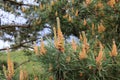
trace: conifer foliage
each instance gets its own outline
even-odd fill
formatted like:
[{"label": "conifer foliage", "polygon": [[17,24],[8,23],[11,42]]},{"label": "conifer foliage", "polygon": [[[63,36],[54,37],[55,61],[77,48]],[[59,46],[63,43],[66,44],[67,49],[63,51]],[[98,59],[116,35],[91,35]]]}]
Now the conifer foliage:
[{"label": "conifer foliage", "polygon": [[[34,63],[32,70],[33,70],[32,74],[29,74],[29,72],[23,69],[22,65],[18,66],[17,69],[14,63],[11,58],[11,52],[8,53],[7,62],[7,66],[3,66],[3,72],[6,80],[12,80],[65,80],[119,80],[120,78],[119,74],[120,72],[120,47],[119,43],[120,35],[120,1],[118,0],[37,0],[39,5],[33,5],[25,4],[22,2],[17,2],[14,0],[4,0],[0,2],[6,2],[4,3],[4,6],[0,4],[2,8],[6,11],[11,11],[15,14],[17,14],[16,9],[20,9],[25,15],[24,17],[26,18],[30,21],[29,24],[22,25],[18,25],[19,31],[19,45],[16,44],[18,49],[20,45],[21,46],[25,46],[26,42],[33,44],[31,45],[27,45],[27,47],[32,47],[33,50],[29,50],[29,51],[24,53],[26,54],[31,53],[27,56],[30,61],[31,62],[35,62]],[[39,30],[43,29],[45,23],[47,23],[51,26],[51,30],[53,30],[53,34],[49,39],[45,36],[47,38],[48,42],[46,45],[44,42],[44,37],[42,38],[40,42],[40,46],[39,47],[35,41],[38,39],[38,35]],[[13,25],[9,28],[4,25],[2,25],[1,27],[0,25],[1,32],[7,33],[10,34],[14,33],[16,25]],[[66,42],[66,36],[70,35],[73,34],[79,38],[79,40],[77,43],[74,39],[69,43]],[[36,69],[34,67],[36,66],[36,62],[39,62],[41,66]],[[44,68],[44,72],[42,74],[38,74],[37,71],[41,70],[41,73]],[[32,16],[33,20],[29,20]],[[12,35],[16,37],[16,34]],[[24,7],[27,6],[29,7]],[[31,65],[30,63],[28,64]]]}]

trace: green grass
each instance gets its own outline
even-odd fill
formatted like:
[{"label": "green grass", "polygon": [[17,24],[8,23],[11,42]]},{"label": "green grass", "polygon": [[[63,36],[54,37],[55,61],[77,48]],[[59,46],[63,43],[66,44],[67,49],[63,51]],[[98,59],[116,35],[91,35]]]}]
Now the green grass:
[{"label": "green grass", "polygon": [[[37,62],[30,60],[30,57],[32,56],[27,56],[25,52],[23,51],[16,51],[14,52],[10,52],[10,56],[12,61],[14,62],[15,66],[14,68],[16,68],[15,71],[15,76],[18,77],[19,77],[19,73],[20,69],[26,70],[28,73],[30,75],[35,76],[33,75],[43,74],[44,72],[44,70],[41,66],[41,62]],[[0,63],[1,61],[3,65],[4,63],[4,66],[7,62],[7,55],[4,51],[4,53],[1,53],[0,56]],[[28,61],[29,60],[31,61]]]}]

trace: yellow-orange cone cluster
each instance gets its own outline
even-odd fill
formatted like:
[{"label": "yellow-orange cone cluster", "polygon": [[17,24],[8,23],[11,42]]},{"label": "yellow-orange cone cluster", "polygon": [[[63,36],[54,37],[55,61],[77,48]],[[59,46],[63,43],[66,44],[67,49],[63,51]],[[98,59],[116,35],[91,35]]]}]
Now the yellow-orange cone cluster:
[{"label": "yellow-orange cone cluster", "polygon": [[89,45],[87,41],[86,35],[84,31],[82,31],[83,44],[84,44],[86,51],[89,49]]},{"label": "yellow-orange cone cluster", "polygon": [[72,0],[72,4],[74,4],[74,2],[76,1]]},{"label": "yellow-orange cone cluster", "polygon": [[46,51],[45,46],[43,40],[41,40],[40,51],[39,50],[39,49],[36,43],[34,41],[34,46],[33,46],[35,54],[38,55],[42,55],[46,54]]},{"label": "yellow-orange cone cluster", "polygon": [[39,19],[38,20],[37,18],[36,23],[38,26],[41,22],[41,20]]},{"label": "yellow-orange cone cluster", "polygon": [[8,80],[12,80],[12,78],[14,75],[14,65],[10,57],[9,49],[7,49],[8,53],[7,54],[7,62],[8,68],[8,72],[7,76]]},{"label": "yellow-orange cone cluster", "polygon": [[71,16],[69,14],[68,21],[71,22],[73,21]]},{"label": "yellow-orange cone cluster", "polygon": [[23,7],[21,8],[22,12],[25,12],[26,11],[25,7]]},{"label": "yellow-orange cone cluster", "polygon": [[52,75],[51,77],[50,75],[49,80],[54,80]]},{"label": "yellow-orange cone cluster", "polygon": [[77,45],[74,39],[72,39],[71,46],[72,44],[72,48],[75,52],[77,49]]},{"label": "yellow-orange cone cluster", "polygon": [[56,48],[57,46],[57,33],[56,35],[57,32],[55,27],[53,27],[54,37],[54,44]]},{"label": "yellow-orange cone cluster", "polygon": [[114,0],[109,0],[107,3],[109,6],[114,7],[114,6],[116,3],[116,1]]},{"label": "yellow-orange cone cluster", "polygon": [[43,10],[44,9],[44,5],[43,4],[39,4],[40,10]]},{"label": "yellow-orange cone cluster", "polygon": [[102,46],[101,42],[99,42],[100,50],[98,56],[96,58],[96,63],[97,65],[101,65],[101,61],[103,60],[103,44]]},{"label": "yellow-orange cone cluster", "polygon": [[83,72],[80,72],[79,76],[80,75],[81,78],[83,76]]},{"label": "yellow-orange cone cluster", "polygon": [[78,15],[78,11],[79,13],[78,8],[75,13],[76,18]]},{"label": "yellow-orange cone cluster", "polygon": [[110,52],[110,56],[114,57],[117,56],[118,52],[117,51],[117,47],[114,40],[113,39],[112,51]]},{"label": "yellow-orange cone cluster", "polygon": [[51,6],[54,6],[55,4],[56,3],[52,0],[51,2]]},{"label": "yellow-orange cone cluster", "polygon": [[19,76],[19,80],[28,80],[28,75],[27,71],[21,69],[20,72]]},{"label": "yellow-orange cone cluster", "polygon": [[58,16],[58,12],[56,10],[55,15],[56,16]]},{"label": "yellow-orange cone cluster", "polygon": [[87,57],[85,46],[86,45],[82,45],[82,50],[79,54],[79,59],[86,59]]},{"label": "yellow-orange cone cluster", "polygon": [[43,40],[41,40],[40,52],[41,56],[42,55],[46,54],[46,51]]},{"label": "yellow-orange cone cluster", "polygon": [[85,27],[87,24],[87,23],[86,19],[84,19],[83,24]]},{"label": "yellow-orange cone cluster", "polygon": [[83,41],[83,38],[81,33],[79,36],[80,41]]},{"label": "yellow-orange cone cluster", "polygon": [[97,8],[102,9],[104,8],[104,6],[102,2],[100,1],[99,3],[98,1]]},{"label": "yellow-orange cone cluster", "polygon": [[67,14],[62,17],[65,19],[69,17],[70,16],[66,13]]},{"label": "yellow-orange cone cluster", "polygon": [[95,35],[95,26],[93,22],[92,25],[92,35]]},{"label": "yellow-orange cone cluster", "polygon": [[98,32],[100,33],[104,32],[106,28],[104,27],[102,23],[101,22],[99,26],[98,24]]},{"label": "yellow-orange cone cluster", "polygon": [[91,0],[85,0],[86,5],[89,6],[87,5],[91,4]]},{"label": "yellow-orange cone cluster", "polygon": [[36,45],[36,42],[34,42],[34,46],[33,46],[35,54],[38,55],[39,55],[37,43]]},{"label": "yellow-orange cone cluster", "polygon": [[56,33],[56,29],[54,27],[54,42],[55,46],[60,52],[64,52],[64,38],[62,32],[60,28],[60,20],[58,16],[57,18],[57,36]]},{"label": "yellow-orange cone cluster", "polygon": [[35,75],[34,80],[39,80],[37,76],[36,77]]}]

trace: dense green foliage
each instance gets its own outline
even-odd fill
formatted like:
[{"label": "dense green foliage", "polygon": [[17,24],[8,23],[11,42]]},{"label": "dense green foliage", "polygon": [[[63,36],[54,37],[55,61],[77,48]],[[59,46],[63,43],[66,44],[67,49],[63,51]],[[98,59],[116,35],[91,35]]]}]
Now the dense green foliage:
[{"label": "dense green foliage", "polygon": [[48,50],[46,54],[41,56],[37,58],[40,62],[44,63],[45,68],[46,72],[49,72],[53,76],[55,80],[81,80],[79,79],[84,80],[118,80],[120,79],[119,74],[120,69],[118,68],[120,67],[119,63],[120,57],[119,52],[118,55],[116,57],[112,57],[110,56],[111,46],[110,48],[104,47],[103,52],[103,59],[100,65],[97,65],[96,62],[96,58],[98,55],[100,48],[101,47],[97,46],[95,48],[96,43],[91,43],[89,42],[91,46],[87,53],[87,55],[88,55],[86,59],[81,59],[79,58],[79,54],[82,50],[81,41],[80,44],[78,46],[77,51],[75,51],[72,49],[71,44],[66,44],[65,47],[65,52],[63,53],[59,52],[59,50],[55,49],[52,43],[47,45],[47,50]]},{"label": "dense green foliage", "polygon": [[[33,42],[35,39],[35,42],[38,35],[37,35],[39,31],[40,30],[44,28],[44,24],[47,23],[51,26],[51,30],[53,27],[58,28],[54,32],[54,42],[53,39],[53,34],[51,40],[48,37],[44,36],[49,39],[47,45],[42,44],[42,39],[40,47],[36,46],[36,44],[35,43],[33,47],[31,44],[26,46],[35,48],[33,52],[33,50],[25,49],[25,51],[8,52],[8,55],[4,53],[3,55],[1,52],[0,59],[0,65],[4,65],[6,68],[7,77],[6,78],[4,66],[0,66],[0,79],[5,80],[3,79],[12,80],[20,80],[20,76],[26,78],[30,80],[85,80],[119,80],[120,78],[119,74],[120,72],[120,46],[119,42],[120,36],[120,20],[119,22],[120,16],[120,1],[118,0],[108,0],[110,1],[104,0],[73,0],[69,1],[65,0],[54,0],[52,1],[42,0],[39,6],[33,6],[33,5],[28,8],[24,8],[21,3],[20,8],[20,9],[24,14],[25,12],[25,17],[29,19],[31,14],[33,18],[29,23],[29,28],[27,27],[28,28],[19,27],[20,31],[19,38],[20,44],[25,41],[27,41],[27,43]],[[80,35],[80,40],[77,44],[77,42],[72,42],[72,44],[68,43],[63,38],[63,34],[65,39],[70,34],[72,34],[78,37],[78,39]],[[6,11],[13,11],[13,13],[16,13],[14,9],[18,7],[12,8],[17,5],[7,4],[8,2],[9,4],[9,0],[4,7]],[[15,27],[10,29],[5,29],[1,32],[5,32],[9,34],[14,33],[16,33]],[[14,68],[14,74],[10,73],[10,70],[12,73],[12,62],[13,60]],[[11,79],[10,77],[9,79],[9,74],[12,74],[12,76],[10,75]],[[9,5],[12,7],[8,8],[8,6]],[[35,36],[30,36],[30,34],[34,35]],[[57,18],[57,23],[56,20],[56,16]],[[59,24],[59,20],[60,18],[60,22]],[[31,40],[33,41],[28,41]],[[11,57],[8,56],[10,55]]]},{"label": "dense green foliage", "polygon": [[[120,56],[119,52],[120,50],[120,46],[116,47],[118,48],[118,55],[114,57],[112,57],[110,56],[110,52],[112,49],[113,48],[109,46],[109,48],[105,46],[104,45],[103,54],[102,60],[100,65],[96,64],[96,58],[98,55],[100,48],[100,47],[96,45],[97,43],[96,39],[94,43],[89,42],[91,41],[87,42],[90,43],[90,47],[88,51],[87,52],[87,58],[83,59],[80,59],[79,57],[79,53],[82,52],[82,45],[81,41],[80,44],[77,44],[77,49],[75,52],[73,49],[71,45],[72,44],[67,43],[65,46],[65,52],[63,53],[56,49],[52,42],[50,43],[45,47],[47,50],[46,54],[42,55],[34,55],[36,54],[32,51],[19,51],[12,53],[11,54],[11,58],[13,61],[15,65],[15,71],[14,75],[13,80],[19,79],[20,71],[20,69],[27,71],[29,80],[33,80],[37,75],[39,80],[49,80],[51,76],[53,79],[51,80],[63,80],[61,79],[68,80],[80,80],[78,79],[85,80],[119,80],[120,78],[119,74],[120,70],[119,68],[120,66]],[[0,61],[4,61],[3,65],[7,64],[5,63],[6,59],[6,54],[2,56],[0,56]],[[23,62],[28,60],[29,58],[30,62],[28,62],[16,68],[16,66],[17,66]],[[0,76],[1,80],[3,75],[4,79],[6,79],[5,78],[2,71],[1,77]],[[4,56],[4,60],[2,59]],[[0,70],[1,71],[3,70]]]}]

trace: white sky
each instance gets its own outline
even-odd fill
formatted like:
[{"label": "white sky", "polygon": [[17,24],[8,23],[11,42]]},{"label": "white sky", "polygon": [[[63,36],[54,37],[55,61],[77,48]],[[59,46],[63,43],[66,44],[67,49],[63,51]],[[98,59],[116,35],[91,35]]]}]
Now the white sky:
[{"label": "white sky", "polygon": [[[1,22],[2,26],[4,24],[15,24],[13,23],[18,24],[22,24],[26,23],[27,20],[24,18],[20,16],[16,17],[15,15],[8,12],[6,12],[1,9],[0,10],[0,14]],[[11,43],[7,41],[5,42],[1,40],[0,41],[0,49],[8,47],[10,47],[10,45]],[[26,4],[30,4],[39,5],[35,2],[33,1],[35,0],[17,0],[18,2],[23,1],[25,5]],[[9,35],[8,37],[10,37]]]},{"label": "white sky", "polygon": [[8,47],[10,47],[10,43],[8,41],[4,42],[1,40],[0,41],[0,49]]},{"label": "white sky", "polygon": [[[22,17],[18,16],[19,17],[15,17],[15,15],[4,11],[0,9],[0,14],[1,22],[2,26],[4,24],[14,24],[14,23],[18,24],[25,23],[27,20]],[[3,48],[10,47],[10,45],[11,43],[7,41],[5,42],[1,40],[0,41],[0,49]],[[11,36],[6,35],[9,37]]]},{"label": "white sky", "polygon": [[14,23],[18,24],[25,23],[27,20],[24,18],[20,16],[16,17],[15,15],[4,11],[0,9],[0,14],[1,22],[2,26],[4,24],[14,24]]},{"label": "white sky", "polygon": [[[1,24],[14,24],[14,23],[18,24],[22,24],[26,23],[27,20],[24,18],[20,16],[17,17],[13,14],[6,12],[0,9],[0,12]],[[7,41],[5,42],[1,40],[0,41],[0,49],[8,47],[10,47],[10,45],[11,43]],[[38,33],[42,35],[40,36],[43,36],[47,34],[50,34],[51,32],[51,30],[47,28],[44,28],[43,30]],[[36,0],[23,0],[24,4],[32,4],[39,5],[33,1],[35,1]],[[67,40],[69,43],[74,37],[74,40],[79,41],[79,39],[72,35],[70,36],[69,37]],[[20,1],[22,0],[18,0],[16,1]],[[9,35],[8,37],[10,37]]]},{"label": "white sky", "polygon": [[[22,24],[26,23],[27,20],[24,18],[20,16],[16,17],[15,15],[4,11],[0,9],[0,13],[1,23],[2,25],[7,24],[15,24],[13,23],[18,24]],[[0,41],[0,49],[8,47],[10,47],[10,45],[11,43],[7,41],[5,42],[1,40]],[[51,30],[48,28],[44,28],[43,30],[38,33],[43,37],[43,36],[51,33]],[[5,36],[10,37],[8,38],[13,38],[13,37],[6,34]],[[46,25],[47,25],[47,24],[46,23]]]}]

